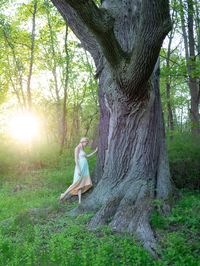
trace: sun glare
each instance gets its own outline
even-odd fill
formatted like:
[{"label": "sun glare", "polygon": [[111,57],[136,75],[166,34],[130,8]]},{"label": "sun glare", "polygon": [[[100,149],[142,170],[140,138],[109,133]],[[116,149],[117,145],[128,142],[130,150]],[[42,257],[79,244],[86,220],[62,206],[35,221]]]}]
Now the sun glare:
[{"label": "sun glare", "polygon": [[16,139],[26,143],[32,141],[39,133],[39,120],[36,116],[32,114],[27,112],[28,113],[19,113],[13,116],[10,121],[9,123],[10,133],[12,137]]}]

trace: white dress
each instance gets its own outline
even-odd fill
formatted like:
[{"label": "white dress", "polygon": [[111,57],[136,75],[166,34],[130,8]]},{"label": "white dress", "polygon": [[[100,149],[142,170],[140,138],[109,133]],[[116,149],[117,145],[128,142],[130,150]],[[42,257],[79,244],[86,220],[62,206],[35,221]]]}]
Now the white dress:
[{"label": "white dress", "polygon": [[67,195],[68,194],[74,195],[78,195],[78,190],[82,189],[81,190],[81,193],[83,193],[90,189],[92,186],[92,182],[90,176],[88,163],[86,158],[86,154],[83,150],[82,147],[79,151],[78,156],[78,161],[80,169],[81,175],[80,177],[78,174],[78,167],[76,166],[74,171],[74,175],[73,182],[63,194],[62,192],[60,199],[64,199]]}]

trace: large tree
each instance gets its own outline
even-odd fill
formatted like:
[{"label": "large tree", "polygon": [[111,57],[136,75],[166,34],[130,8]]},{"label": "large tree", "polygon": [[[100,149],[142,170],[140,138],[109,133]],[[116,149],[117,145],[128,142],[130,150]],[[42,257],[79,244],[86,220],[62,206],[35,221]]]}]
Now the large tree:
[{"label": "large tree", "polygon": [[99,225],[108,224],[116,231],[129,232],[137,236],[151,253],[155,255],[156,243],[155,238],[149,223],[149,218],[152,208],[154,199],[162,199],[164,210],[169,211],[169,199],[172,191],[165,141],[163,121],[159,90],[159,68],[158,57],[163,40],[171,28],[168,0],[104,0],[99,7],[91,0],[51,0],[80,40],[84,48],[90,52],[96,65],[96,76],[99,82],[100,123],[99,130],[99,148],[96,172],[96,186],[77,211],[91,210],[96,212],[90,222],[90,226],[95,228]]}]

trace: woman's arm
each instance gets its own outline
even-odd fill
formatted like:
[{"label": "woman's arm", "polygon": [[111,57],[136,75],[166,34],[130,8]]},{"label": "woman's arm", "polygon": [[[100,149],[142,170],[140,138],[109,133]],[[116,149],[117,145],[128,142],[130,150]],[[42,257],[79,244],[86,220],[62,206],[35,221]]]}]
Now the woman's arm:
[{"label": "woman's arm", "polygon": [[93,152],[85,156],[88,158],[90,157],[98,151],[98,148],[96,148]]},{"label": "woman's arm", "polygon": [[81,176],[81,173],[79,164],[78,159],[79,149],[77,146],[75,149],[74,158],[75,156],[75,161],[78,171],[78,175]]}]

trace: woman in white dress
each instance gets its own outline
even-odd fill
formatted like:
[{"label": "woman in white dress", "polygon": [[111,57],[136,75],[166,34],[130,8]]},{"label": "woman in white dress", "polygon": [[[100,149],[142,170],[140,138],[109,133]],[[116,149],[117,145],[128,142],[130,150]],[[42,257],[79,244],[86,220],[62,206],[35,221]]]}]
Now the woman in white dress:
[{"label": "woman in white dress", "polygon": [[86,157],[88,158],[97,152],[97,147],[95,151],[90,154],[86,154],[84,150],[84,147],[88,145],[89,141],[89,139],[85,137],[83,137],[78,145],[75,149],[75,160],[76,166],[75,166],[73,182],[64,193],[61,194],[60,199],[62,202],[67,196],[68,195],[78,195],[79,201],[79,205],[81,202],[81,194],[87,191],[88,190],[92,187],[92,182],[90,176],[88,164]]}]

